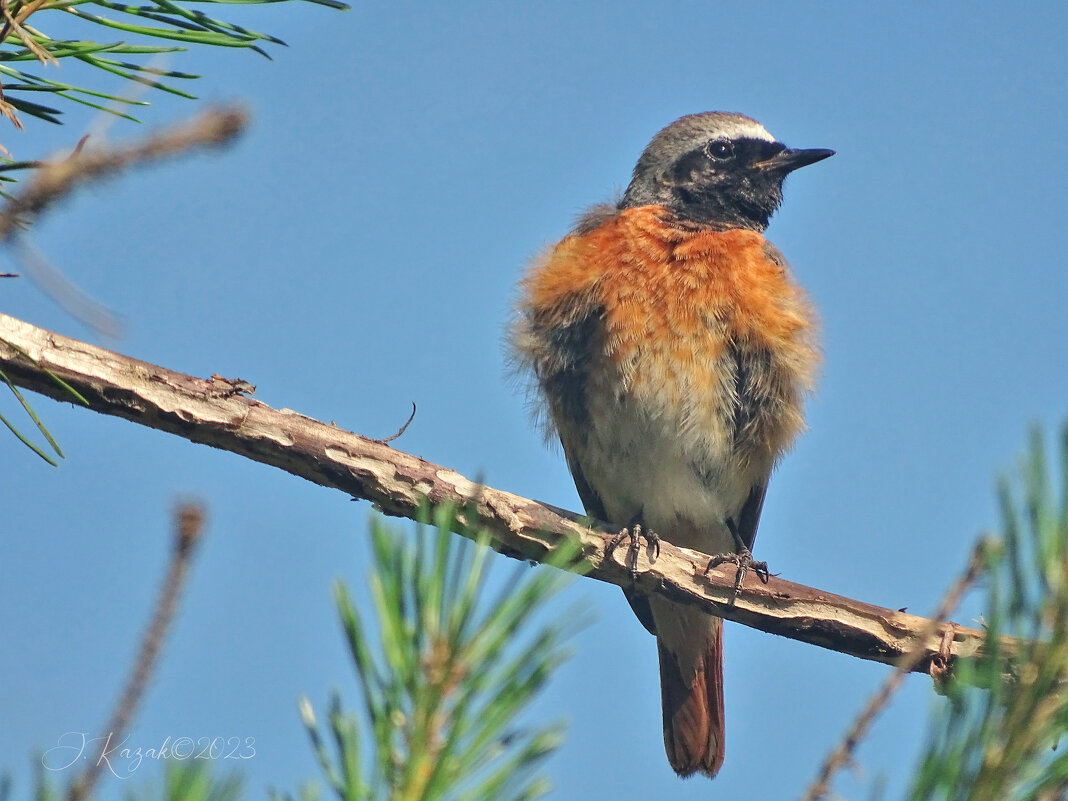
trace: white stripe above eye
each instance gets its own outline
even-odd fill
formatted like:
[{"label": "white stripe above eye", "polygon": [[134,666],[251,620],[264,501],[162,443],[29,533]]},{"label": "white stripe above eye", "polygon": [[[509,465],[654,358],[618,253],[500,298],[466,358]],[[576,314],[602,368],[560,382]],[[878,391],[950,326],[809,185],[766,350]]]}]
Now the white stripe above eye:
[{"label": "white stripe above eye", "polygon": [[777,140],[761,125],[754,120],[738,117],[718,121],[714,127],[717,135],[727,139],[749,138],[773,142]]}]

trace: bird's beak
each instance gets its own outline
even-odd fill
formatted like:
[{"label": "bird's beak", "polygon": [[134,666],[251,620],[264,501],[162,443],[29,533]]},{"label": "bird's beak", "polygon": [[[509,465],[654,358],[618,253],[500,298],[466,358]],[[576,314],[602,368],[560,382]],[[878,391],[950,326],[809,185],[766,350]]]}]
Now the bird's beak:
[{"label": "bird's beak", "polygon": [[835,151],[827,149],[791,149],[787,148],[769,158],[754,165],[759,170],[780,172],[784,175],[797,169],[817,162],[834,155]]}]

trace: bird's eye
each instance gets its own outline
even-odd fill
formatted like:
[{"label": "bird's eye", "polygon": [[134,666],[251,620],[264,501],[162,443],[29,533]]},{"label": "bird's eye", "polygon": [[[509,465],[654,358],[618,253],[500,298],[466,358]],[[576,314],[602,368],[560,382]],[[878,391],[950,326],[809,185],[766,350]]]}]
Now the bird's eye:
[{"label": "bird's eye", "polygon": [[731,158],[734,154],[734,149],[733,145],[729,140],[723,139],[717,139],[709,142],[706,148],[706,152],[713,158],[719,160],[725,160]]}]

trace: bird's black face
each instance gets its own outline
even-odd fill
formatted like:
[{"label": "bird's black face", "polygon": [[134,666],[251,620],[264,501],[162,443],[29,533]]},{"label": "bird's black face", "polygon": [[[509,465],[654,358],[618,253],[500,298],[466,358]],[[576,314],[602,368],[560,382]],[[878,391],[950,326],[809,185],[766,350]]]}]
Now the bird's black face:
[{"label": "bird's black face", "polygon": [[786,149],[781,143],[752,139],[713,139],[688,152],[668,167],[661,176],[671,200],[668,204],[677,214],[692,221],[722,224],[726,227],[752,227],[755,223],[762,231],[782,200],[782,185],[786,172],[760,169],[755,165],[773,157]]},{"label": "bird's black face", "polygon": [[655,204],[667,206],[681,219],[721,229],[742,228],[762,231],[767,227],[770,217],[782,202],[782,187],[785,177],[794,170],[833,155],[834,151],[822,149],[795,150],[769,138],[742,136],[717,136],[713,130],[702,136],[686,136],[661,144],[655,138],[636,167],[634,177],[621,203],[622,208]]}]

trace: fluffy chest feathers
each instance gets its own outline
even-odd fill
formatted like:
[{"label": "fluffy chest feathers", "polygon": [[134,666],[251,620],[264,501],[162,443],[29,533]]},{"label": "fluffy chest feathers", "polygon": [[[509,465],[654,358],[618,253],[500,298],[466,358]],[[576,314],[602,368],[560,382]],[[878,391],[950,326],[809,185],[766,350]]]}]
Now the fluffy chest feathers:
[{"label": "fluffy chest feathers", "polygon": [[574,473],[577,466],[613,522],[627,524],[627,516],[642,513],[650,525],[677,529],[682,518],[703,526],[736,514],[755,483],[766,479],[773,465],[803,426],[802,401],[815,372],[812,314],[799,288],[790,279],[786,264],[758,233],[744,230],[717,231],[672,225],[661,206],[626,209],[587,233],[566,238],[535,266],[527,279],[514,345],[520,360],[534,371]]}]

